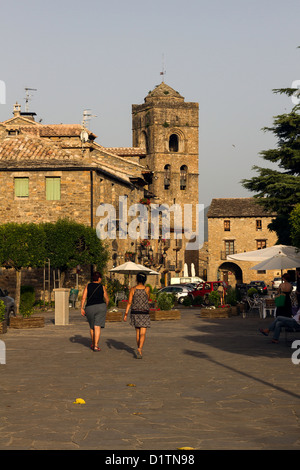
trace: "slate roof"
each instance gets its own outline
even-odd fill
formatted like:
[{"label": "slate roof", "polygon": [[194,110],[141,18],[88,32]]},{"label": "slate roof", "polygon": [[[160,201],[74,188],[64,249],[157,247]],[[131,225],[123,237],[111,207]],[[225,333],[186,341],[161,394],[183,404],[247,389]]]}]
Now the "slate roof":
[{"label": "slate roof", "polygon": [[208,218],[214,218],[245,217],[271,217],[276,215],[274,212],[266,211],[262,205],[258,204],[254,198],[220,198],[216,199],[213,199],[210,205],[207,215]]}]

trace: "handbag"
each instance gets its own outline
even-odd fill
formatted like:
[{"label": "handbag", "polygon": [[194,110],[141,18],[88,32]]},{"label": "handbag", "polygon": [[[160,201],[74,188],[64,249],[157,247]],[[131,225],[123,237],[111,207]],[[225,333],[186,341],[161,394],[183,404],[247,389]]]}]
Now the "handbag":
[{"label": "handbag", "polygon": [[283,294],[281,294],[275,297],[275,303],[276,307],[283,307],[285,304],[286,296]]}]

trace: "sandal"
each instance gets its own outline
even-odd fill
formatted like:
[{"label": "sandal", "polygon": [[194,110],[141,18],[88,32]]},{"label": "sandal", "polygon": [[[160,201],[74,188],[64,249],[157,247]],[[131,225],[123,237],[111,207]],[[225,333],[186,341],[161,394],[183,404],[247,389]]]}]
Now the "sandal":
[{"label": "sandal", "polygon": [[260,328],[259,330],[263,335],[268,336],[268,334],[267,330]]},{"label": "sandal", "polygon": [[142,355],[138,349],[136,351],[136,358],[138,359],[142,359]]},{"label": "sandal", "polygon": [[102,349],[97,346],[96,345],[93,349],[94,352],[101,351],[101,350]]},{"label": "sandal", "polygon": [[280,342],[278,340],[274,339],[272,339],[271,342],[275,344],[278,344]]}]

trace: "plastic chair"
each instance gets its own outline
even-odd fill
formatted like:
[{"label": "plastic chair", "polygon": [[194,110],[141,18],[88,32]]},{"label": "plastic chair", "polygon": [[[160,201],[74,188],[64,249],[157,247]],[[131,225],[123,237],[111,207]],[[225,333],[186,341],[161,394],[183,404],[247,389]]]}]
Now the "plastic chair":
[{"label": "plastic chair", "polygon": [[268,314],[275,317],[276,312],[276,308],[274,299],[265,299],[263,302],[263,310],[262,317],[265,318],[266,318]]}]

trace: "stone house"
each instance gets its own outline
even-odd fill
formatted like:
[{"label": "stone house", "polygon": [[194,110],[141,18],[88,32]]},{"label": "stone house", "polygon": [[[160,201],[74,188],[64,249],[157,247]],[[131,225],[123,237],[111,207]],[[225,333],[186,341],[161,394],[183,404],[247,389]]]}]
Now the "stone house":
[{"label": "stone house", "polygon": [[[16,103],[12,118],[0,123],[0,223],[10,222],[51,222],[67,217],[95,228],[99,226],[100,219],[98,209],[101,204],[108,204],[115,208],[117,237],[108,240],[111,256],[108,269],[130,259],[153,268],[161,274],[161,279],[156,276],[151,278],[151,283],[160,286],[160,282],[168,283],[171,276],[181,276],[185,263],[195,262],[198,256],[190,250],[185,250],[186,240],[181,230],[179,239],[173,239],[177,228],[173,217],[170,222],[169,236],[165,236],[161,230],[162,223],[160,214],[158,237],[152,238],[151,203],[170,206],[174,204],[179,212],[187,203],[194,207],[198,202],[198,103],[184,103],[184,98],[163,82],[146,97],[144,105],[132,105],[133,146],[129,148],[105,148],[96,142],[96,136],[82,124],[62,124],[46,125],[35,121],[35,113],[21,111],[20,105]],[[137,203],[142,203],[146,211],[149,236],[149,240],[118,237],[121,220],[119,198],[125,201],[127,209]],[[129,226],[134,216],[127,218],[125,226]],[[6,272],[4,285],[9,282]]]},{"label": "stone house", "polygon": [[241,282],[248,283],[253,280],[263,280],[269,285],[274,276],[278,275],[278,271],[258,271],[249,269],[257,263],[227,260],[227,255],[260,249],[274,245],[277,241],[276,233],[269,230],[268,226],[276,214],[266,212],[263,207],[256,202],[254,198],[222,198],[218,199],[213,199],[209,208],[207,216],[208,220],[208,245],[207,249],[208,257],[208,280],[215,280],[219,279],[227,281],[231,286]]}]

